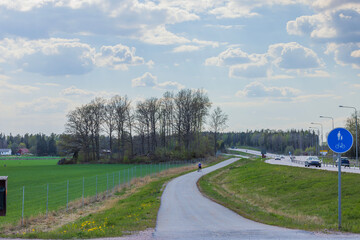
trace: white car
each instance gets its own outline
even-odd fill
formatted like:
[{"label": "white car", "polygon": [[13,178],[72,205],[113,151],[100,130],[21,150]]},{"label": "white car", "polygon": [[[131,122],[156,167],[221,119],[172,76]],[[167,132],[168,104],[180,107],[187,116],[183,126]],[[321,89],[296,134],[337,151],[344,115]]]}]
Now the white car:
[{"label": "white car", "polygon": [[275,160],[281,160],[281,157],[277,155],[275,158]]}]

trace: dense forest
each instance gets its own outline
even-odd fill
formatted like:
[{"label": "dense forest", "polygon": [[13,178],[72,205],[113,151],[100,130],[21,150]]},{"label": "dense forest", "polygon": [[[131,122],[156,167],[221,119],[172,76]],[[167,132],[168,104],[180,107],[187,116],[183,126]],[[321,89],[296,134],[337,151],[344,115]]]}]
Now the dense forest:
[{"label": "dense forest", "polygon": [[58,156],[57,143],[59,136],[55,134],[51,134],[49,137],[44,134],[29,134],[12,136],[11,134],[7,136],[4,134],[0,133],[0,149],[12,149],[12,154],[16,154],[21,149],[25,148],[29,150],[30,154],[41,156]]},{"label": "dense forest", "polygon": [[249,146],[257,148],[260,150],[264,150],[268,152],[286,154],[290,152],[295,155],[306,153],[314,154],[318,150],[317,146],[318,142],[317,143],[318,136],[313,131],[295,130],[282,131],[280,130],[260,130],[258,131],[237,132],[225,133],[220,134],[221,138],[223,142],[223,145],[232,147],[235,146]]}]

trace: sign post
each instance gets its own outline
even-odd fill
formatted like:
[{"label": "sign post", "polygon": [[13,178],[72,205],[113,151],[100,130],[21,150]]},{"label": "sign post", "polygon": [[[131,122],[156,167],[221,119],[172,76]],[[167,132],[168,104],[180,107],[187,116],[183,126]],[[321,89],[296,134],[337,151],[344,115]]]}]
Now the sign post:
[{"label": "sign post", "polygon": [[341,163],[342,165],[341,158],[341,153],[345,153],[346,152],[352,147],[353,143],[353,138],[351,134],[347,129],[341,128],[335,128],[329,133],[327,141],[329,147],[333,152],[338,153],[338,223],[339,231],[341,228]]}]

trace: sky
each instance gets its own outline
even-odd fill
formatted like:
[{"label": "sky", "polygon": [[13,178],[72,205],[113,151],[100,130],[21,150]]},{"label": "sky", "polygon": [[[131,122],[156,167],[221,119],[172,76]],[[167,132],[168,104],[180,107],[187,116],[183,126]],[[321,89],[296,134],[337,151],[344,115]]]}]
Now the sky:
[{"label": "sky", "polygon": [[360,0],[128,0],[0,0],[0,132],[7,134],[42,133],[64,133],[67,113],[97,97],[109,98],[117,94],[126,95],[135,102],[150,97],[161,97],[165,91],[177,91],[184,88],[201,89],[207,92],[213,107],[220,106],[229,117],[227,131],[241,131],[261,129],[309,129],[311,122],[322,123],[325,135],[331,128],[331,119],[320,119],[320,115],[334,117],[335,127],[344,127],[345,120],[355,110],[339,108],[339,105],[353,106],[360,110]]}]

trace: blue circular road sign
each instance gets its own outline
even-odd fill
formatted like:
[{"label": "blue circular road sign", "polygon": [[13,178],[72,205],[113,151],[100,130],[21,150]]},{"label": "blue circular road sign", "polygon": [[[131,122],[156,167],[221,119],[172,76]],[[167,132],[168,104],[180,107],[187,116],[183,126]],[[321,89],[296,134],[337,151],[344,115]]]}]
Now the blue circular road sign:
[{"label": "blue circular road sign", "polygon": [[343,128],[334,128],[329,134],[327,140],[329,148],[336,153],[344,153],[346,152],[352,147],[353,143],[353,137],[352,135],[347,129]]}]

